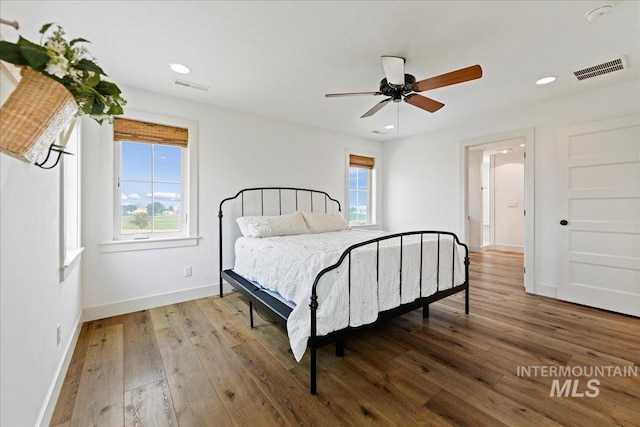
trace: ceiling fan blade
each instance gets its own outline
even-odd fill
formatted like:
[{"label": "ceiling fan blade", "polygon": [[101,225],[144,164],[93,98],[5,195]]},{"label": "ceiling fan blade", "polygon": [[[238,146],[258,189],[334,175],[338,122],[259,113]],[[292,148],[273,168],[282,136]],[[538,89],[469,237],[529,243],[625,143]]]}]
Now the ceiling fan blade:
[{"label": "ceiling fan blade", "polygon": [[325,97],[338,97],[351,96],[368,95],[372,95],[376,96],[378,95],[382,95],[382,92],[356,92],[352,93],[335,93],[325,94]]},{"label": "ceiling fan blade", "polygon": [[381,56],[382,63],[387,81],[390,85],[399,86],[404,85],[405,81],[405,74],[404,69],[405,59],[401,57],[389,56]]},{"label": "ceiling fan blade", "polygon": [[375,106],[361,116],[361,118],[365,118],[371,116],[381,109],[394,98],[388,98],[384,100],[375,105]]},{"label": "ceiling fan blade", "polygon": [[421,95],[415,94],[409,94],[404,98],[406,102],[417,107],[432,113],[438,110],[444,106],[444,104],[430,98]]},{"label": "ceiling fan blade", "polygon": [[482,77],[482,69],[480,65],[476,65],[461,69],[434,77],[416,82],[413,86],[413,90],[417,92],[433,89],[477,79]]}]

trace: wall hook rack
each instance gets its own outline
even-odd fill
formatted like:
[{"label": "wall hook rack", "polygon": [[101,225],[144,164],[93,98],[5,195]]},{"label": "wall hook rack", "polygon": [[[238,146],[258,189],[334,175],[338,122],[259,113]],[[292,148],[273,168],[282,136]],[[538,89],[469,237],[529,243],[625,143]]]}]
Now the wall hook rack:
[{"label": "wall hook rack", "polygon": [[[39,167],[43,169],[51,169],[58,165],[63,155],[72,155],[74,154],[65,150],[66,145],[76,125],[77,117],[74,117],[69,124],[66,131],[61,136],[59,145],[54,142],[50,145],[46,156],[44,160],[40,162],[35,162],[34,164]],[[51,166],[46,166],[52,156],[52,152],[58,154],[53,154],[55,157],[55,161]]]},{"label": "wall hook rack", "polygon": [[[35,165],[43,169],[51,169],[57,166],[63,154],[70,155],[74,154],[66,151],[65,151],[63,146],[53,143],[49,147],[47,154],[45,158],[42,162],[36,162]],[[57,153],[56,161],[50,166],[45,166],[49,160],[53,152]]]}]

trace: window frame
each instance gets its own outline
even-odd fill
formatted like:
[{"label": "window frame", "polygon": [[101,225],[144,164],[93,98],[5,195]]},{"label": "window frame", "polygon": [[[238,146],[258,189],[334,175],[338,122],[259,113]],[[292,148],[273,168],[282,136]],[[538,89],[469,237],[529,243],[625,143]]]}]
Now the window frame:
[{"label": "window frame", "polygon": [[182,185],[183,191],[181,195],[184,212],[180,215],[186,217],[186,221],[182,217],[183,225],[182,233],[151,233],[145,236],[135,235],[139,238],[116,238],[120,233],[120,229],[121,197],[120,189],[118,185],[120,167],[119,144],[113,139],[113,125],[103,126],[105,140],[107,131],[110,143],[109,155],[111,163],[111,177],[109,184],[110,203],[109,214],[112,218],[108,221],[110,230],[107,239],[99,244],[101,252],[115,252],[191,246],[197,246],[199,241],[198,230],[198,125],[196,121],[154,113],[127,109],[127,113],[122,118],[145,122],[178,127],[187,129],[189,134],[187,147],[183,149],[182,161],[183,175]]},{"label": "window frame", "polygon": [[[346,156],[346,198],[345,209],[346,219],[351,227],[366,227],[378,225],[378,208],[377,204],[378,180],[378,170],[380,161],[379,156],[374,153],[353,149],[347,149]],[[350,216],[350,198],[351,194],[350,181],[350,155],[368,157],[374,160],[373,169],[363,168],[358,169],[366,169],[368,173],[369,181],[368,197],[369,209],[367,221],[351,221]]]}]

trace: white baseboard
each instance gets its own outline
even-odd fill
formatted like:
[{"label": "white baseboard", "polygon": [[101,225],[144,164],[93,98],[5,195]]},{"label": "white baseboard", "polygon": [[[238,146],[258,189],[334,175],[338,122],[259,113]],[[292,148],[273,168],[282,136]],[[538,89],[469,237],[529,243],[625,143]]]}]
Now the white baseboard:
[{"label": "white baseboard", "polygon": [[534,292],[537,295],[548,297],[556,299],[558,298],[557,296],[558,288],[555,286],[550,285],[541,283],[535,283],[535,287]]},{"label": "white baseboard", "polygon": [[45,401],[35,425],[38,426],[49,426],[52,418],[59,395],[75,349],[78,340],[82,325],[82,313],[78,318],[75,325],[74,331],[65,349],[64,357],[62,359],[55,373],[54,378],[47,394]]},{"label": "white baseboard", "polygon": [[[201,298],[217,295],[219,294],[219,284],[212,284],[168,293],[159,294],[101,305],[85,307],[83,311],[82,318],[83,322],[95,320],[158,307],[165,305],[174,304]],[[231,286],[225,283],[223,290],[225,292],[231,291]]]}]

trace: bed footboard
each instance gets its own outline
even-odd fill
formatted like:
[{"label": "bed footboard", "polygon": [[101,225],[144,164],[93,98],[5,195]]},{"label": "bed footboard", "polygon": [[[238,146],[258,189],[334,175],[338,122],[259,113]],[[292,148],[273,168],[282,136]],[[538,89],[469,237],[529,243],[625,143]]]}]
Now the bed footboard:
[{"label": "bed footboard", "polygon": [[[441,231],[413,231],[388,235],[382,237],[361,242],[346,249],[336,263],[322,270],[315,278],[309,307],[311,311],[311,334],[308,344],[311,352],[310,383],[311,394],[317,394],[317,349],[332,342],[342,344],[343,336],[352,330],[370,326],[423,307],[423,317],[428,317],[429,309],[429,304],[459,292],[465,291],[465,313],[469,314],[469,254],[468,247],[460,241],[454,233]],[[379,281],[379,275],[380,244],[391,239],[399,240],[398,250],[400,259],[399,280],[399,301],[402,301],[403,256],[405,249],[405,238],[409,236],[420,236],[420,260],[418,273],[420,290],[420,295],[423,295],[423,251],[425,238],[430,241],[435,235],[437,239],[437,256],[434,261],[436,273],[436,292],[428,296],[422,296],[410,302],[405,303],[379,313],[377,320],[369,324],[356,327],[348,326],[344,329],[320,336],[317,330],[317,317],[319,305],[318,287],[323,277],[341,266],[346,262],[348,270],[349,312],[351,312],[351,264],[352,252],[356,249],[368,246],[375,246],[376,260],[376,280]],[[442,236],[450,236],[451,247],[451,283],[446,286],[440,283],[440,269],[442,263],[440,259]],[[458,252],[461,248],[464,254],[464,269],[461,273],[463,278],[462,282],[456,282],[456,264],[458,264]]]}]

